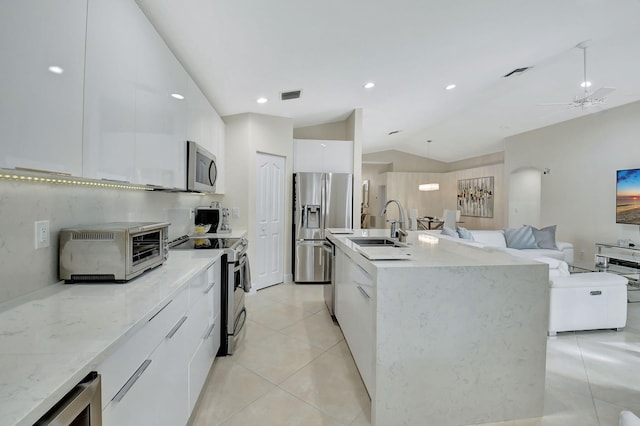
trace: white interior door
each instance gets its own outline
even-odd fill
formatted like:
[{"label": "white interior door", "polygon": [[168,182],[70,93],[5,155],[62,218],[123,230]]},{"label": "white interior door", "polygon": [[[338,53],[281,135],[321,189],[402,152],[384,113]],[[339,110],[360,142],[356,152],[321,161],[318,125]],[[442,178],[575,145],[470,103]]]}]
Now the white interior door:
[{"label": "white interior door", "polygon": [[252,259],[253,268],[253,287],[257,290],[265,287],[283,282],[284,276],[284,221],[285,161],[284,157],[258,153],[256,176],[257,182],[256,195],[257,241],[256,252],[256,259]]}]

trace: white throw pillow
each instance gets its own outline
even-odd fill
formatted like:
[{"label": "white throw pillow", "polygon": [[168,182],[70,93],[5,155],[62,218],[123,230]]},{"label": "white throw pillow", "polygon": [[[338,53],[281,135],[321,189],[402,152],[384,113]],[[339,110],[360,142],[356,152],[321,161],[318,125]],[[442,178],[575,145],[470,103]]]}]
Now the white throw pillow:
[{"label": "white throw pillow", "polygon": [[456,230],[445,226],[443,226],[443,228],[441,232],[442,235],[454,237],[459,238],[459,236]]}]

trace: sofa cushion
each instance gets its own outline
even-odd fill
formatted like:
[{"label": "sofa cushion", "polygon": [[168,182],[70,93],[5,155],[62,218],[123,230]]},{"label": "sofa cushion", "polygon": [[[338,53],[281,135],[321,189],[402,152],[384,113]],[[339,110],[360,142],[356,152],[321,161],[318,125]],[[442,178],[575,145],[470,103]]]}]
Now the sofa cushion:
[{"label": "sofa cushion", "polygon": [[453,229],[445,226],[443,226],[441,233],[443,235],[454,237],[459,237],[459,236],[456,230]]},{"label": "sofa cushion", "polygon": [[474,241],[482,243],[487,246],[501,248],[506,248],[506,243],[504,235],[502,230],[474,230],[470,231],[474,239]]},{"label": "sofa cushion", "polygon": [[474,237],[473,236],[469,230],[463,227],[457,227],[457,234],[458,234],[460,238],[467,240],[474,241]]},{"label": "sofa cushion", "polygon": [[508,248],[521,249],[535,249],[539,248],[534,237],[532,228],[527,225],[520,228],[508,228],[504,230],[505,240],[506,238],[506,244]]},{"label": "sofa cushion", "polygon": [[536,243],[539,248],[546,249],[558,249],[556,242],[556,225],[552,225],[541,229],[538,229],[534,227],[531,227]]}]

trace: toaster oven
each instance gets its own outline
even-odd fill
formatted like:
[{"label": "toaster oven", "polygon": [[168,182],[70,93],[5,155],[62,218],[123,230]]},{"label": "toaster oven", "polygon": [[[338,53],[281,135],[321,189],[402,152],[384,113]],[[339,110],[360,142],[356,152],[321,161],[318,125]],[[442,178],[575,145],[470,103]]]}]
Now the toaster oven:
[{"label": "toaster oven", "polygon": [[134,278],[148,270],[161,265],[167,259],[168,251],[168,229],[169,223],[147,222],[116,222],[110,223],[61,229],[59,237],[59,267],[60,279],[66,282],[124,282]]}]

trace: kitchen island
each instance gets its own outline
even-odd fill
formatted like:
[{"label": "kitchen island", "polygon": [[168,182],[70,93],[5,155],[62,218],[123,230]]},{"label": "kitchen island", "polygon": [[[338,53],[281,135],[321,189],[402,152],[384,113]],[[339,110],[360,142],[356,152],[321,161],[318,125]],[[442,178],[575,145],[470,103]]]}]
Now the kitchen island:
[{"label": "kitchen island", "polygon": [[[328,239],[335,244],[335,314],[372,400],[372,425],[467,425],[543,416],[546,352],[546,335],[549,305],[548,270],[546,264],[512,256],[502,251],[465,245],[417,232],[410,232],[406,248],[361,248],[349,239],[355,237],[388,236],[388,230],[354,230],[352,234],[329,234]],[[385,250],[405,260],[369,260],[362,253],[381,257]]]}]

